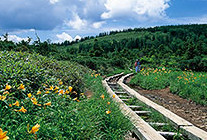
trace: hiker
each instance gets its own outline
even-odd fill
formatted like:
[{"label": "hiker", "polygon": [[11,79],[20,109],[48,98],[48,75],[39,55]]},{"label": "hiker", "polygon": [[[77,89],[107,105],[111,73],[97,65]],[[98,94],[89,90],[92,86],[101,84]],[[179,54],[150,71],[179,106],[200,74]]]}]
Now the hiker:
[{"label": "hiker", "polygon": [[135,63],[135,69],[136,73],[139,72],[141,67],[139,59],[137,59]]}]

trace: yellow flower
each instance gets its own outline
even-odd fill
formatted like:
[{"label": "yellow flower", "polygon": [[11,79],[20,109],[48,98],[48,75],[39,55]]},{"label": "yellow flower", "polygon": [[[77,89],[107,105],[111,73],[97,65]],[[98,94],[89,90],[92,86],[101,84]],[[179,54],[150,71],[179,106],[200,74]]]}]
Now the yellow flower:
[{"label": "yellow flower", "polygon": [[72,100],[79,102],[80,102],[80,101],[77,97]]},{"label": "yellow flower", "polygon": [[2,95],[9,94],[9,93],[10,92],[6,91],[2,93],[4,94]]},{"label": "yellow flower", "polygon": [[55,93],[58,93],[58,90],[56,90]]},{"label": "yellow flower", "polygon": [[103,99],[106,97],[102,94],[100,97]]},{"label": "yellow flower", "polygon": [[197,77],[194,77],[194,79],[197,79]]},{"label": "yellow flower", "polygon": [[83,96],[85,94],[83,93],[79,94]]},{"label": "yellow flower", "polygon": [[18,88],[18,89],[25,90],[25,87],[22,83]]},{"label": "yellow flower", "polygon": [[110,105],[110,102],[107,102],[108,105]]},{"label": "yellow flower", "polygon": [[44,105],[49,106],[51,106],[51,102],[47,102],[49,103],[45,103]]},{"label": "yellow flower", "polygon": [[73,87],[69,86],[68,88],[70,92],[72,91]]},{"label": "yellow flower", "polygon": [[13,103],[14,106],[18,106],[19,108],[20,103],[19,105],[19,101],[15,101],[17,102]]},{"label": "yellow flower", "polygon": [[166,70],[163,66],[162,70],[165,71]]},{"label": "yellow flower", "polygon": [[58,90],[60,88],[57,86],[55,86],[54,90]]},{"label": "yellow flower", "polygon": [[8,131],[3,132],[3,131],[0,127],[0,140],[8,140],[10,138],[7,136],[6,135]]},{"label": "yellow flower", "polygon": [[41,125],[37,124],[36,125],[32,127],[31,131],[29,133],[35,134],[38,130],[39,130],[40,126]]},{"label": "yellow flower", "polygon": [[49,94],[51,92],[47,91],[46,90],[45,94]]},{"label": "yellow flower", "polygon": [[60,79],[59,84],[60,85],[64,84],[63,83]]},{"label": "yellow flower", "polygon": [[6,96],[0,95],[0,100],[4,101],[6,98]]},{"label": "yellow flower", "polygon": [[64,94],[64,90],[60,90],[59,93],[60,94]]},{"label": "yellow flower", "polygon": [[35,106],[36,105],[41,106],[41,104],[38,104],[38,102],[36,98],[34,96],[31,100]]},{"label": "yellow flower", "polygon": [[6,85],[5,90],[10,90],[11,88],[11,86],[7,84]]},{"label": "yellow flower", "polygon": [[66,89],[65,94],[69,94],[69,91],[67,90]]},{"label": "yellow flower", "polygon": [[17,111],[19,112],[23,112],[24,113],[28,111],[22,106],[20,110]]},{"label": "yellow flower", "polygon": [[9,107],[12,107],[12,104],[9,104]]},{"label": "yellow flower", "polygon": [[106,110],[106,114],[110,114],[112,112],[108,110],[107,112]]},{"label": "yellow flower", "polygon": [[51,85],[49,90],[53,90],[54,87],[52,86]]},{"label": "yellow flower", "polygon": [[26,95],[30,98],[32,97],[32,94],[30,93]]},{"label": "yellow flower", "polygon": [[37,93],[37,95],[41,94],[41,91],[38,90]]},{"label": "yellow flower", "polygon": [[115,98],[115,94],[111,97]]}]

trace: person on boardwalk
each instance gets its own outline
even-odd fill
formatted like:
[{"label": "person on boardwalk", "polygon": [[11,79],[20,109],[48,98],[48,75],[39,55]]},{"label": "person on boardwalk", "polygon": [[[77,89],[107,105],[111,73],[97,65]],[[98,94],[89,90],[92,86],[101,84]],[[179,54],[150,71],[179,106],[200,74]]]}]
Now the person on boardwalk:
[{"label": "person on boardwalk", "polygon": [[140,60],[138,58],[135,62],[135,69],[136,73],[140,71],[141,65],[140,64]]}]

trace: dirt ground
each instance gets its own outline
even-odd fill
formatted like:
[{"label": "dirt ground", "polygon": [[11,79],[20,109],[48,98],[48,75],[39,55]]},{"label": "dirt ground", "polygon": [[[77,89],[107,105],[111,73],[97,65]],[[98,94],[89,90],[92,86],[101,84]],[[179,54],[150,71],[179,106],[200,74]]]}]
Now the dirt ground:
[{"label": "dirt ground", "polygon": [[[187,120],[196,126],[206,131],[207,131],[207,106],[202,106],[197,104],[192,101],[187,100],[182,98],[177,95],[170,93],[170,89],[168,88],[167,88],[160,90],[145,90],[141,88],[138,86],[134,86],[128,85],[142,95],[155,102],[158,104],[163,106],[179,116]],[[126,82],[128,84],[132,77],[131,77],[127,79]]]}]

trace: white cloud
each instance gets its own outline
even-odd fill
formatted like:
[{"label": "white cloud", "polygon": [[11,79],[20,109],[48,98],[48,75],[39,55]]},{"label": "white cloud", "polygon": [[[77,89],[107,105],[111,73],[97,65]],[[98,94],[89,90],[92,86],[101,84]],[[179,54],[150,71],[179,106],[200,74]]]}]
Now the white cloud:
[{"label": "white cloud", "polygon": [[105,21],[101,21],[99,22],[94,22],[93,24],[93,28],[97,29],[101,27],[102,25],[106,23]]},{"label": "white cloud", "polygon": [[54,42],[64,42],[65,40],[70,41],[74,40],[73,39],[70,35],[64,32],[62,34],[58,34],[55,36],[59,39],[56,41]]},{"label": "white cloud", "polygon": [[107,11],[102,13],[101,18],[104,19],[116,18],[123,17],[134,17],[139,19],[143,19],[148,18],[146,19],[155,18],[161,18],[165,16],[165,10],[169,7],[168,2],[171,0],[120,0],[106,0],[106,3],[104,4]]},{"label": "white cloud", "polygon": [[17,43],[23,41],[21,40],[27,41],[29,39],[27,38],[23,38],[19,37],[16,35],[8,35],[8,40],[11,41],[16,42]]},{"label": "white cloud", "polygon": [[55,36],[58,38],[55,42],[54,40],[55,43],[62,42],[66,41],[66,40],[71,42],[74,41],[79,40],[82,38],[78,35],[76,35],[73,39],[72,36],[67,33],[63,32],[64,33],[58,34]]},{"label": "white cloud", "polygon": [[55,4],[56,3],[60,1],[58,0],[49,0],[51,4]]},{"label": "white cloud", "polygon": [[85,28],[87,25],[87,21],[83,19],[80,18],[78,14],[75,13],[72,19],[73,20],[67,21],[66,20],[66,24],[74,29],[79,30]]},{"label": "white cloud", "polygon": [[77,34],[73,40],[75,41],[78,40],[81,40],[81,37],[78,35]]}]

